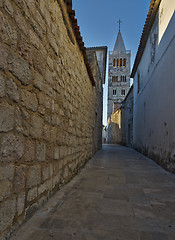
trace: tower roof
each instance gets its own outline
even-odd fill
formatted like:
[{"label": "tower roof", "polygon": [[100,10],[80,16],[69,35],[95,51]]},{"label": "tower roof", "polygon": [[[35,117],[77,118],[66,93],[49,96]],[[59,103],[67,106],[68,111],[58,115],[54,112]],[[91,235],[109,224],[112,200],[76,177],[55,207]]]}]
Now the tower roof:
[{"label": "tower roof", "polygon": [[123,39],[121,34],[120,29],[119,30],[115,44],[113,51],[117,52],[118,53],[125,53],[126,51]]}]

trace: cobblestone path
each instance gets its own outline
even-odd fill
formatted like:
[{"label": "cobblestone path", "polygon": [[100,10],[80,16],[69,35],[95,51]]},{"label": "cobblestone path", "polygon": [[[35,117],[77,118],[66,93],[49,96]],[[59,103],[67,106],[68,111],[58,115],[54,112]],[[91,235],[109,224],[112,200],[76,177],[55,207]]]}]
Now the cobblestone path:
[{"label": "cobblestone path", "polygon": [[101,240],[175,240],[175,175],[168,172],[163,169],[150,159],[138,153],[132,149],[117,145],[104,145],[102,150],[97,153],[87,164],[75,178],[58,192],[25,224],[24,224],[10,240]]}]

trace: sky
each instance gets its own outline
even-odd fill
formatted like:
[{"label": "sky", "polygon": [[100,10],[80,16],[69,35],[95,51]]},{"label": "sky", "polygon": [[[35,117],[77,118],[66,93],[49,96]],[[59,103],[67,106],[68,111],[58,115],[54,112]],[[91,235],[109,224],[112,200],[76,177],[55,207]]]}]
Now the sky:
[{"label": "sky", "polygon": [[[141,35],[149,8],[150,0],[85,0],[73,0],[73,8],[75,11],[75,16],[77,19],[81,34],[86,47],[108,46],[108,51],[112,51],[116,40],[119,28],[118,22],[119,18],[122,21],[121,26],[121,33],[127,50],[131,50],[131,70],[134,63],[135,58],[139,44]],[[103,97],[103,124],[107,126],[107,80],[108,72],[107,70],[106,78],[106,82],[104,86]],[[108,71],[108,64],[107,69]]]}]

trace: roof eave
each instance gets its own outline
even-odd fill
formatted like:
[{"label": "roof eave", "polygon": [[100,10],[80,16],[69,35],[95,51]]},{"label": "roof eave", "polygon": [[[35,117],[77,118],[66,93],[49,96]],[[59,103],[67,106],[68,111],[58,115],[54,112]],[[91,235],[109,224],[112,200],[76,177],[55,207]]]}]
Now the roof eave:
[{"label": "roof eave", "polygon": [[89,61],[88,60],[86,53],[86,49],[83,42],[81,34],[79,30],[79,27],[77,23],[77,19],[75,17],[75,12],[72,8],[72,0],[64,0],[64,1],[67,6],[67,10],[69,17],[70,21],[72,24],[72,28],[74,32],[75,37],[78,44],[79,48],[82,53],[86,67],[90,80],[92,84],[92,86],[95,86],[95,83],[94,76],[93,76]]},{"label": "roof eave", "polygon": [[156,14],[158,10],[159,5],[161,1],[162,0],[151,0],[149,10],[147,16],[142,33],[142,35],[140,41],[140,42],[136,56],[133,68],[131,74],[131,78],[134,78],[136,72],[141,59],[146,45],[149,34],[156,16]]}]

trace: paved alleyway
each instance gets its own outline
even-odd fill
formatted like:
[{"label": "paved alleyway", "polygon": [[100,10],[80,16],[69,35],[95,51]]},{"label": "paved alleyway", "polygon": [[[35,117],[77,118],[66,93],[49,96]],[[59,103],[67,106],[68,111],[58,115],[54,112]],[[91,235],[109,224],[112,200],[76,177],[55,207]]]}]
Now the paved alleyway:
[{"label": "paved alleyway", "polygon": [[90,160],[86,166],[70,183],[65,186],[41,209],[18,231],[17,236],[10,239],[17,240],[70,240],[74,239],[81,240],[175,240],[175,175],[169,173],[164,170],[154,162],[131,149],[122,146],[112,145],[105,145],[102,150],[97,153],[94,158]]}]

